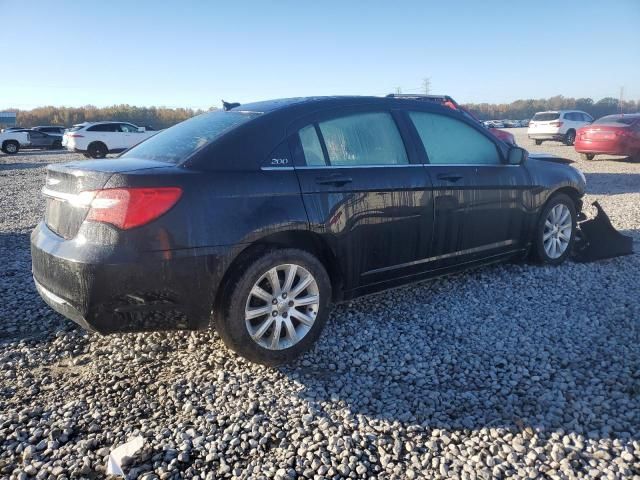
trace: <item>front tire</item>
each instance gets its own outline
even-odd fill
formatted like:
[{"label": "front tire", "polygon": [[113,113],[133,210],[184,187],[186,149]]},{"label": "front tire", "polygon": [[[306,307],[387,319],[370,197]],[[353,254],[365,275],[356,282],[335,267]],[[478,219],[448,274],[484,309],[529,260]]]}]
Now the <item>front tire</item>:
[{"label": "front tire", "polygon": [[558,265],[565,261],[570,254],[575,240],[577,214],[573,200],[565,194],[560,193],[553,196],[544,207],[537,224],[534,241],[534,257],[541,263],[553,265]]},{"label": "front tire", "polygon": [[12,155],[12,154],[16,154],[19,152],[20,148],[20,144],[16,141],[12,140],[9,140],[4,142],[2,146],[2,150],[4,153]]},{"label": "front tire", "polygon": [[536,145],[541,145],[543,141],[541,140],[536,139],[535,142]]},{"label": "front tire", "polygon": [[317,258],[309,253],[298,249],[279,249],[265,252],[242,264],[223,292],[220,318],[215,319],[217,331],[227,346],[250,361],[267,365],[276,365],[291,361],[310,348],[319,336],[329,314],[331,294],[331,283],[325,268]]},{"label": "front tire", "polygon": [[106,157],[108,150],[105,144],[101,142],[93,142],[88,147],[88,153],[92,158],[97,159],[101,159]]},{"label": "front tire", "polygon": [[565,145],[569,146],[573,146],[575,141],[576,134],[575,130],[571,129],[570,128],[565,135],[564,141]]},{"label": "front tire", "polygon": [[582,153],[581,155],[581,159],[585,160],[589,160],[589,161],[594,159],[595,158],[595,154],[589,153]]}]

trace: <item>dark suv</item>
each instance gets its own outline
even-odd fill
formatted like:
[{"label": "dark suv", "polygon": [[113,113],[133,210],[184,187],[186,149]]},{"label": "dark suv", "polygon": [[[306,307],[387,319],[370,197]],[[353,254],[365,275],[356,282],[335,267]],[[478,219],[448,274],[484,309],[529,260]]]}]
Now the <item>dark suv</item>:
[{"label": "dark suv", "polygon": [[327,319],[330,304],[415,281],[436,277],[473,266],[534,255],[541,263],[560,264],[570,252],[585,185],[583,174],[568,165],[530,156],[521,148],[506,145],[460,112],[428,102],[394,98],[332,97],[266,101],[200,115],[157,134],[115,159],[49,165],[44,193],[47,202],[45,217],[31,235],[34,277],[39,292],[50,306],[88,329],[103,333],[166,329],[205,329],[214,325],[227,345],[251,360],[273,365],[291,359],[314,343]]}]

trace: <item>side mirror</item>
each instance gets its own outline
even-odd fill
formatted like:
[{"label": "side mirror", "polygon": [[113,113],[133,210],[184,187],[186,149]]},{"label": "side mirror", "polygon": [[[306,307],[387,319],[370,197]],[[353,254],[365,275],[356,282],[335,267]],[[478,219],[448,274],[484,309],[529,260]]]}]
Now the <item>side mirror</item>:
[{"label": "side mirror", "polygon": [[528,152],[524,149],[520,147],[514,146],[509,149],[507,158],[508,164],[513,165],[519,165],[523,164],[526,160],[528,156]]},{"label": "side mirror", "polygon": [[145,127],[138,127],[137,131],[140,133],[144,133],[146,131]]}]

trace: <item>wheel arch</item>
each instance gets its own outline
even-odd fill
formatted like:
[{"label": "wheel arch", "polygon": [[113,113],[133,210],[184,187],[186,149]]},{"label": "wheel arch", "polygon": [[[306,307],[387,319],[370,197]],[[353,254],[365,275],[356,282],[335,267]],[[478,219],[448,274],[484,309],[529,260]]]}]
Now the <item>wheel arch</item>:
[{"label": "wheel arch", "polygon": [[87,146],[87,151],[90,151],[92,146],[95,145],[100,145],[104,146],[107,153],[109,153],[109,149],[108,147],[103,141],[99,140],[92,140]]},{"label": "wheel arch", "polygon": [[19,150],[20,146],[20,142],[14,139],[7,139],[3,141],[1,147],[2,151],[5,151],[6,146],[9,144],[16,144]]},{"label": "wheel arch", "polygon": [[570,186],[563,186],[552,191],[549,195],[544,203],[541,208],[541,212],[546,205],[555,195],[560,194],[564,194],[568,196],[573,200],[576,211],[576,213],[580,213],[582,208],[583,201],[582,200],[582,195],[577,188]]},{"label": "wheel arch", "polygon": [[215,296],[213,310],[218,311],[223,299],[228,292],[228,288],[245,265],[264,252],[274,248],[282,249],[287,248],[293,248],[305,251],[315,256],[323,264],[331,281],[333,301],[342,301],[343,293],[344,277],[335,254],[326,241],[321,235],[307,230],[287,230],[266,235],[256,240],[238,253],[228,266],[220,282]]}]

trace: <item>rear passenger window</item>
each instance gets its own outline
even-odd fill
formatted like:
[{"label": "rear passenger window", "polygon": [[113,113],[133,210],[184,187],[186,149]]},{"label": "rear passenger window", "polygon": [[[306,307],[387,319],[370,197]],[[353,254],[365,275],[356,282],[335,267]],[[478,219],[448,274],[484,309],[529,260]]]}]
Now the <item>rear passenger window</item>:
[{"label": "rear passenger window", "polygon": [[329,159],[329,163],[333,166],[381,165],[396,165],[408,163],[408,158],[401,137],[394,121],[389,113],[366,113],[347,116],[319,123],[319,128],[324,140]]},{"label": "rear passenger window", "polygon": [[470,126],[458,120],[443,115],[421,112],[411,112],[409,115],[415,126],[426,151],[430,164],[449,164],[453,165],[460,164],[497,165],[501,162],[496,145],[488,138]]},{"label": "rear passenger window", "polygon": [[299,135],[306,162],[306,165],[326,165],[325,163],[323,151],[314,125],[310,125],[299,130]]},{"label": "rear passenger window", "polygon": [[119,126],[118,124],[100,124],[88,128],[87,131],[98,132],[118,132],[120,131]]}]

